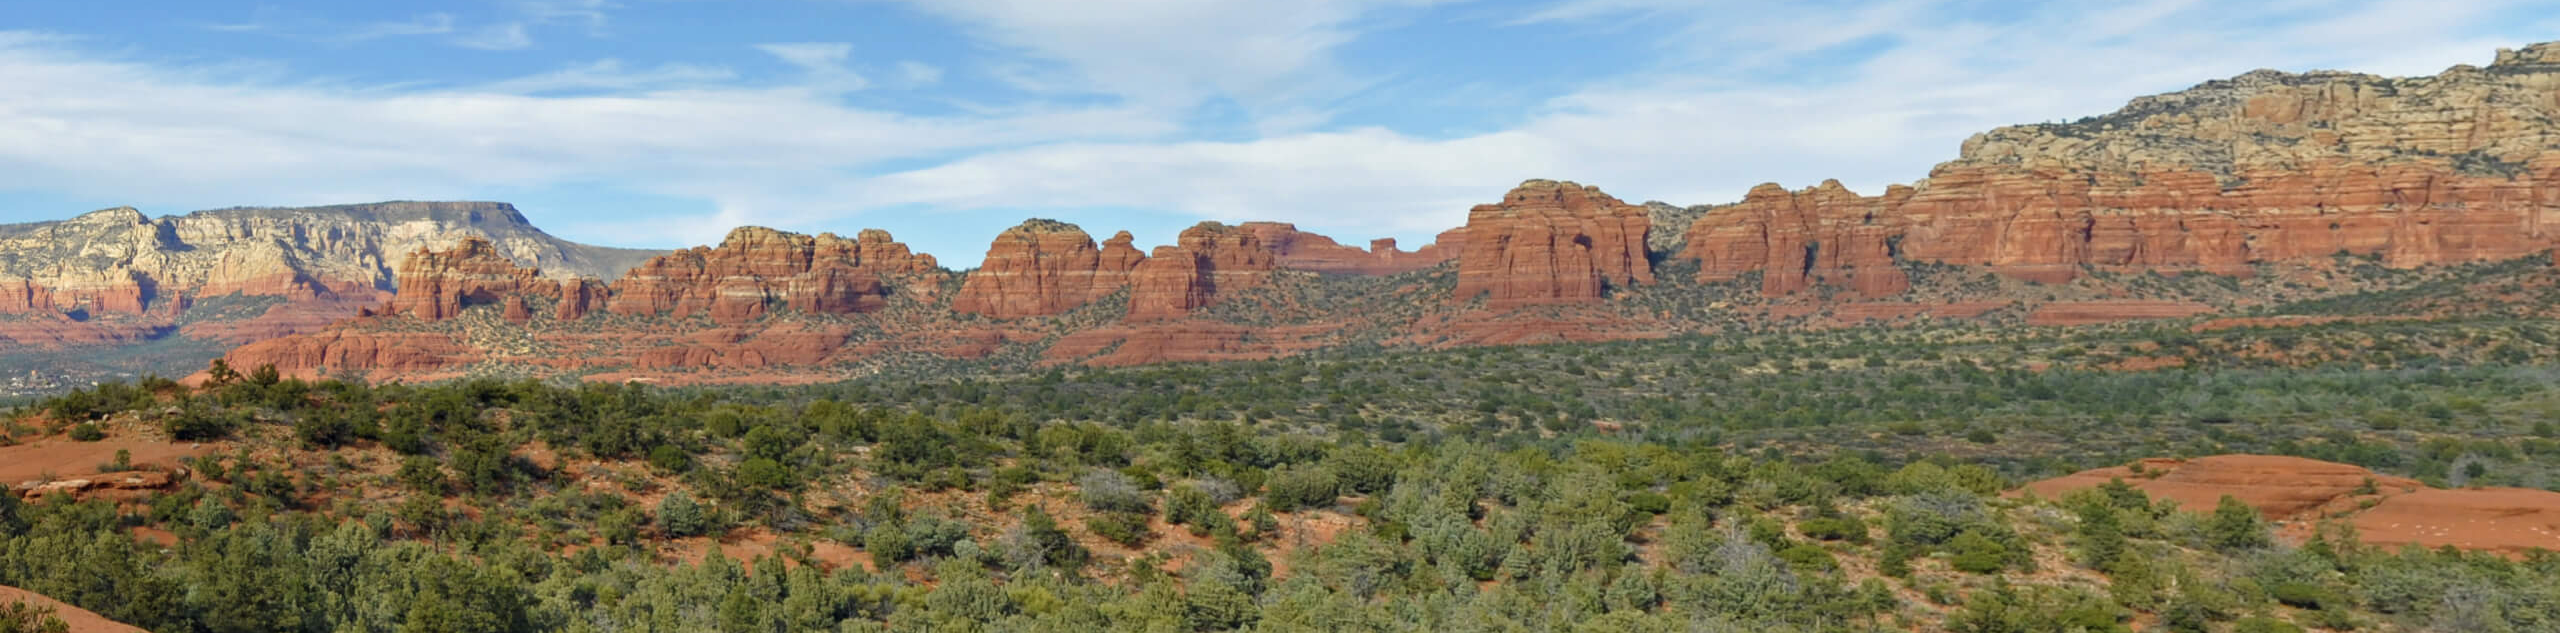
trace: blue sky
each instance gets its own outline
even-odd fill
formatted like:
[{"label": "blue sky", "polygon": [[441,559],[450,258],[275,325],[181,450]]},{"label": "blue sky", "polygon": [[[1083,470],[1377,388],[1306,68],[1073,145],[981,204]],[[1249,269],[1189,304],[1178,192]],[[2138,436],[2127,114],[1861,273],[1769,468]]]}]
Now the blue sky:
[{"label": "blue sky", "polygon": [[299,205],[401,199],[489,199],[515,202],[538,224],[571,240],[664,248],[712,242],[739,223],[842,233],[882,227],[958,269],[975,265],[993,233],[1028,216],[1068,219],[1101,236],[1126,228],[1150,245],[1199,220],[1286,220],[1354,244],[1385,236],[1416,246],[1524,178],[1561,178],[1597,185],[1629,201],[1727,202],[1762,181],[1801,187],[1834,177],[1863,192],[1922,177],[1969,135],[1993,126],[2099,115],[2133,98],[2261,68],[2431,74],[2457,63],[2486,64],[2496,48],[2560,38],[2560,3],[2507,1],[1983,2],[1912,0],[1740,3],[1687,0],[773,0],[462,0],[451,2],[0,1],[0,222],[51,219],[120,204],[159,214],[237,205]]}]

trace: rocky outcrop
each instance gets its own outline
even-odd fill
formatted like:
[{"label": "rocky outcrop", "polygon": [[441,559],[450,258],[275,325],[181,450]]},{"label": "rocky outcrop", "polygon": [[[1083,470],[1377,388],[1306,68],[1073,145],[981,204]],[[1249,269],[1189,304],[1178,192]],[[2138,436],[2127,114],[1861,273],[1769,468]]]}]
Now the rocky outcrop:
[{"label": "rocky outcrop", "polygon": [[107,379],[103,372],[172,374],[202,367],[211,356],[198,345],[173,345],[148,353],[118,354],[118,348],[177,338],[238,344],[315,331],[391,299],[399,281],[394,266],[403,253],[452,247],[465,237],[483,238],[501,259],[561,275],[616,275],[656,252],[594,247],[564,241],[535,229],[510,205],[483,202],[394,202],[307,208],[233,208],[154,218],[132,208],[107,209],[63,221],[0,225],[0,350],[96,348],[102,353],[70,357],[34,369],[78,378]]},{"label": "rocky outcrop", "polygon": [[557,298],[560,289],[559,282],[542,278],[538,270],[519,267],[499,253],[491,242],[477,237],[466,237],[451,250],[418,249],[399,264],[397,276],[404,288],[386,306],[382,313],[408,316],[431,321],[456,317],[469,305],[506,302],[510,321],[521,321],[530,314],[521,293],[535,293]]},{"label": "rocky outcrop", "polygon": [[952,310],[1000,319],[1051,315],[1065,312],[1123,287],[1145,258],[1131,243],[1134,239],[1124,230],[1098,249],[1090,236],[1074,224],[1034,218],[998,234],[980,268],[969,273],[960,291],[953,297]]},{"label": "rocky outcrop", "polygon": [[650,260],[611,285],[609,311],[627,315],[666,315],[674,318],[705,317],[716,323],[739,323],[763,318],[779,307],[809,314],[851,314],[876,310],[884,306],[891,291],[884,278],[921,274],[939,268],[931,256],[914,254],[883,231],[867,230],[851,241],[831,234],[808,236],[759,227],[743,227],[732,231],[716,248],[695,247]]},{"label": "rocky outcrop", "polygon": [[1453,258],[1455,251],[1428,245],[1416,252],[1400,251],[1394,238],[1373,239],[1368,250],[1340,244],[1330,237],[1302,231],[1292,224],[1275,222],[1247,222],[1238,226],[1254,235],[1262,245],[1274,253],[1276,267],[1332,274],[1390,275],[1433,266]]},{"label": "rocky outcrop", "polygon": [[1896,187],[1879,198],[1858,197],[1835,180],[1800,192],[1790,192],[1772,183],[1755,187],[1740,204],[1704,215],[1688,229],[1683,257],[1700,260],[1699,281],[1727,281],[1748,272],[1761,272],[1762,293],[1774,296],[1802,291],[1819,282],[1850,288],[1865,299],[1898,294],[1909,287],[1909,279],[1894,261],[1895,227],[1878,221],[1878,213],[1890,214],[1892,205],[1913,195],[1909,187]]},{"label": "rocky outcrop", "polygon": [[1508,193],[1502,202],[1473,207],[1465,230],[1454,299],[1462,302],[1483,297],[1494,307],[1597,301],[1608,286],[1651,282],[1653,278],[1646,243],[1650,217],[1645,209],[1619,201],[1595,188],[1568,182],[1531,179]]},{"label": "rocky outcrop", "polygon": [[2346,73],[2258,71],[2174,93],[2141,98],[2112,114],[2071,123],[2013,126],[1966,140],[1959,158],[1939,166],[1918,186],[1860,198],[1831,184],[1783,196],[1774,185],[1755,190],[1739,208],[1714,211],[1692,224],[1683,256],[1701,262],[1700,278],[1713,281],[1762,272],[1764,294],[1785,295],[1833,282],[1872,297],[1901,285],[1884,265],[1908,260],[1982,267],[2018,278],[2065,282],[2087,268],[2248,274],[2253,264],[2328,257],[2340,253],[2380,256],[2390,266],[2409,267],[2525,257],[2560,242],[2560,66],[2546,61],[2558,47],[2549,44],[2503,53],[2490,68],[2459,66],[2435,77],[2398,79]]},{"label": "rocky outcrop", "polygon": [[393,375],[398,374],[430,374],[448,371],[477,362],[483,355],[449,334],[437,332],[405,332],[362,329],[341,326],[319,332],[255,342],[231,350],[222,357],[233,367],[250,368],[273,365],[286,375],[310,378],[340,371]]},{"label": "rocky outcrop", "polygon": [[1264,245],[1253,230],[1206,221],[1181,232],[1177,246],[1161,246],[1131,274],[1132,288],[1127,318],[1135,322],[1178,317],[1216,302],[1219,294],[1263,285],[1275,265],[1275,253]]}]

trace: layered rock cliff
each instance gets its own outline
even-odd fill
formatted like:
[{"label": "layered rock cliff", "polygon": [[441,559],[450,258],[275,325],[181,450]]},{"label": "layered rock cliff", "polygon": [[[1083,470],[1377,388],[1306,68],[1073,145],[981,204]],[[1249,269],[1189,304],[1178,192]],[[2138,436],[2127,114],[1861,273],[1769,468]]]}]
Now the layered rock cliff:
[{"label": "layered rock cliff", "polygon": [[954,311],[1003,319],[1059,314],[1124,287],[1145,256],[1132,245],[1133,238],[1124,230],[1098,248],[1090,236],[1074,224],[1034,218],[1000,233],[990,247],[980,268],[971,272],[951,303]]},{"label": "layered rock cliff", "polygon": [[2500,53],[2489,68],[2458,66],[2434,77],[2388,78],[2349,73],[2257,71],[2175,93],[2138,98],[2117,112],[2072,123],[2013,126],[1979,134],[1964,143],[1960,157],[1937,167],[1926,181],[1871,197],[1856,196],[1833,184],[1793,194],[1766,184],[1737,207],[1711,212],[1692,225],[1682,256],[1700,261],[1699,279],[1713,281],[1761,271],[1765,294],[1786,295],[1829,282],[1872,296],[1899,291],[1896,260],[1982,266],[2011,276],[2048,281],[2068,280],[2085,268],[2248,273],[2253,264],[2353,254],[2380,256],[2390,266],[2409,267],[2523,257],[2560,244],[2560,240],[2560,44]]},{"label": "layered rock cliff", "polygon": [[1222,291],[1230,292],[1262,285],[1274,267],[1278,256],[1263,243],[1255,230],[1206,221],[1181,232],[1176,246],[1161,246],[1131,274],[1133,286],[1127,318],[1142,321],[1174,318],[1214,303]]},{"label": "layered rock cliff", "polygon": [[716,247],[698,247],[655,258],[611,284],[609,311],[627,315],[664,315],[676,318],[703,316],[717,323],[737,323],[764,317],[778,307],[809,314],[849,314],[879,309],[891,292],[884,278],[921,274],[940,269],[932,256],[917,254],[882,230],[864,230],[852,241],[829,234],[810,236],[757,227],[743,227],[734,230]]},{"label": "layered rock cliff", "polygon": [[1652,282],[1653,277],[1645,240],[1651,224],[1645,208],[1627,204],[1594,188],[1570,182],[1531,179],[1508,193],[1501,202],[1473,207],[1466,225],[1454,298],[1460,302],[1482,297],[1495,307],[1597,301],[1608,286]]},{"label": "layered rock cliff", "polygon": [[[500,259],[531,267],[548,267],[553,275],[615,275],[657,252],[596,247],[566,242],[535,229],[511,205],[479,202],[394,202],[305,208],[232,208],[153,218],[131,208],[108,209],[62,221],[0,225],[0,351],[0,363],[36,372],[62,384],[152,373],[175,375],[199,368],[215,354],[207,345],[234,345],[318,330],[390,299],[400,277],[393,268],[405,252],[452,247],[465,238],[482,238]],[[124,347],[154,345],[148,353],[124,353]]]},{"label": "layered rock cliff", "polygon": [[395,288],[394,259],[417,248],[448,248],[466,235],[488,239],[500,254],[522,265],[549,269],[562,276],[614,277],[655,252],[595,247],[560,240],[533,227],[510,204],[477,202],[393,202],[309,208],[240,208],[205,211],[153,219],[132,208],[105,209],[65,221],[0,226],[0,314],[38,312],[140,313],[153,308],[174,309],[187,298],[233,294],[309,299],[330,295],[369,295]]}]

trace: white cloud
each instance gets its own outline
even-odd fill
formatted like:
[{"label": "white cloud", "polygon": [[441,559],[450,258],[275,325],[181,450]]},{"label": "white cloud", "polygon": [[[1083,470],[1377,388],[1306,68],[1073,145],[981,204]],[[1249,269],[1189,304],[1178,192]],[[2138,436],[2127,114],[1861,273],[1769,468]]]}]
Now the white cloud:
[{"label": "white cloud", "polygon": [[645,70],[626,69],[619,59],[603,59],[554,71],[479,85],[477,90],[513,94],[536,94],[579,91],[611,91],[656,90],[691,87],[706,87],[736,78],[736,73],[724,68],[683,64],[668,64]]},{"label": "white cloud", "polygon": [[934,65],[910,60],[898,62],[899,73],[909,86],[919,86],[939,83],[944,73],[943,69]]},{"label": "white cloud", "polygon": [[824,43],[778,43],[760,44],[757,48],[803,71],[809,88],[842,92],[862,89],[868,85],[868,80],[851,70],[848,65],[852,49],[849,43],[828,42]]},{"label": "white cloud", "polygon": [[530,47],[533,43],[523,23],[509,22],[484,27],[469,35],[455,39],[455,44],[464,47],[485,50],[514,50]]},{"label": "white cloud", "polygon": [[[1683,34],[1711,28],[1738,35],[1704,43],[1680,36],[1665,38],[1665,56],[1682,62],[1592,81],[1585,89],[1549,100],[1537,115],[1509,130],[1451,139],[1427,139],[1382,129],[1284,134],[1226,143],[1079,143],[995,152],[876,179],[863,202],[951,207],[1122,206],[1177,209],[1220,219],[1273,219],[1416,234],[1461,223],[1468,204],[1493,200],[1510,183],[1537,177],[1580,179],[1632,200],[1661,199],[1686,204],[1730,201],[1760,181],[1803,187],[1833,177],[1866,192],[1924,177],[1932,164],[1952,158],[1962,138],[1996,126],[2105,114],[2133,96],[2178,89],[2263,66],[2299,70],[2327,67],[2428,74],[2456,62],[2483,63],[2495,46],[2516,44],[2482,32],[2497,6],[2442,7],[2433,3],[2389,1],[2292,9],[2331,16],[2269,28],[2270,15],[2183,0],[2168,0],[2094,13],[2048,10],[2009,24],[1974,21],[1947,7],[1898,0],[1852,17],[1821,7],[1742,14],[1687,2],[1600,0],[1530,16],[1536,22],[1695,19]],[[1834,70],[1836,47],[1853,43],[1877,47],[1871,58]],[[2395,37],[2335,37],[2393,24],[2416,25]]]},{"label": "white cloud", "polygon": [[[0,102],[0,190],[46,190],[151,202],[295,204],[390,198],[437,198],[493,187],[606,181],[651,192],[713,200],[785,201],[753,209],[769,215],[805,209],[838,213],[855,211],[794,193],[871,164],[1075,138],[1147,138],[1172,132],[1168,125],[1127,108],[1018,108],[945,116],[916,116],[847,107],[828,96],[795,86],[671,85],[708,80],[712,73],[684,66],[624,74],[617,63],[603,62],[493,86],[418,91],[247,81],[220,72],[167,68],[65,52],[55,38],[26,34],[0,35]],[[538,96],[525,93],[582,86],[641,86],[641,91],[591,96]],[[715,235],[660,236],[686,243],[718,239]]]},{"label": "white cloud", "polygon": [[1045,62],[1037,66],[1010,64],[1000,70],[1025,89],[1117,95],[1151,106],[1177,108],[1222,95],[1252,108],[1286,108],[1294,101],[1329,99],[1361,83],[1334,60],[1335,49],[1357,37],[1364,19],[1384,10],[1433,4],[1443,0],[1295,0],[1277,3],[1254,0],[1094,0],[1076,3],[1048,0],[896,0],[928,13],[947,17],[973,35]]},{"label": "white cloud", "polygon": [[406,20],[368,23],[336,35],[332,39],[349,42],[362,41],[392,37],[450,34],[454,29],[454,19],[450,14],[431,13],[414,17]]}]

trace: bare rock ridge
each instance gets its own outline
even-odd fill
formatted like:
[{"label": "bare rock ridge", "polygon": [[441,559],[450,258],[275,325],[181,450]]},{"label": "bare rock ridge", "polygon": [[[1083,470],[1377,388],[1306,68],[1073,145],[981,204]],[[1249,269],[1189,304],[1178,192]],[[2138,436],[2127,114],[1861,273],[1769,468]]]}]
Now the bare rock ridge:
[{"label": "bare rock ridge", "polygon": [[1735,208],[1708,213],[1691,226],[1684,257],[1701,261],[1700,279],[1719,280],[1761,271],[1764,294],[1778,297],[1828,283],[1871,296],[1898,292],[1894,261],[1915,261],[1980,266],[2011,276],[2051,281],[2068,280],[2084,268],[2248,273],[2251,264],[2325,257],[2338,253],[2379,255],[2388,266],[2405,267],[2517,258],[2551,248],[2560,237],[2560,62],[2560,45],[2542,44],[2501,54],[2487,69],[2460,65],[2434,77],[2388,78],[2349,73],[2257,71],[2175,93],[2138,98],[2115,113],[2074,122],[2006,127],[1976,135],[1923,182],[1870,197],[1854,195],[1832,183],[1794,194],[1766,184]]},{"label": "bare rock ridge", "polygon": [[733,230],[717,248],[695,247],[650,260],[611,285],[609,311],[627,315],[703,316],[723,324],[759,319],[779,306],[810,314],[848,314],[878,309],[884,305],[889,291],[882,279],[940,270],[932,256],[915,254],[884,231],[866,230],[850,241],[831,234],[808,236],[759,227],[743,227]]},{"label": "bare rock ridge", "polygon": [[1646,209],[1619,201],[1594,187],[1549,180],[1530,180],[1509,192],[1500,203],[1480,205],[1470,210],[1454,299],[1462,301],[1483,297],[1496,307],[1597,301],[1607,286],[1653,282],[1646,241],[1651,219]]}]

